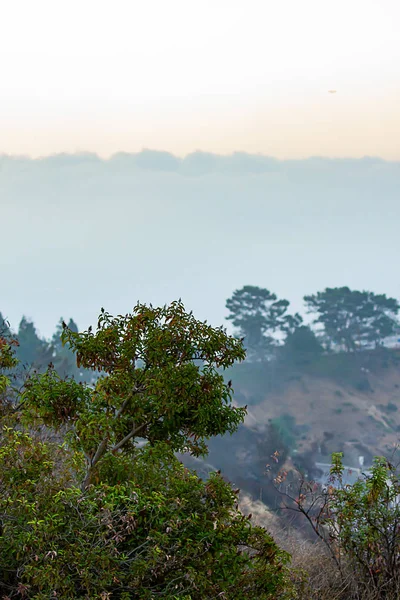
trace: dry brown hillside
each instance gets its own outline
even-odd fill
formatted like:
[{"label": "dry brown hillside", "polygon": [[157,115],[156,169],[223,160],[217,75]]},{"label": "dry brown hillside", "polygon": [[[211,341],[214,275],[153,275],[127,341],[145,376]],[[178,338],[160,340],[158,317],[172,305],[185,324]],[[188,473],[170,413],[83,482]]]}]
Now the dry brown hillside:
[{"label": "dry brown hillside", "polygon": [[[370,355],[368,362],[370,368],[357,365],[351,372],[351,377],[347,369],[341,381],[340,372],[336,369],[331,377],[325,371],[322,376],[308,368],[288,376],[283,384],[263,394],[261,389],[257,394],[257,402],[253,401],[254,382],[249,386],[239,377],[235,388],[239,393],[242,403],[249,402],[246,424],[249,428],[263,429],[271,419],[276,419],[285,415],[292,415],[302,433],[297,442],[297,450],[300,454],[316,446],[321,449],[321,453],[328,455],[334,451],[344,450],[348,464],[352,463],[355,456],[367,453],[366,460],[376,454],[387,454],[400,437],[400,368],[396,361],[378,361],[373,365]],[[359,370],[361,377],[354,378]]]},{"label": "dry brown hillside", "polygon": [[[280,505],[281,500],[272,483],[273,476],[284,464],[289,470],[293,467],[300,468],[310,479],[324,477],[332,452],[344,451],[344,465],[354,468],[359,466],[359,457],[364,456],[364,467],[370,466],[375,455],[385,455],[389,457],[400,438],[400,354],[388,349],[354,355],[324,355],[316,361],[298,364],[277,361],[265,364],[245,362],[230,369],[227,375],[232,381],[236,404],[248,405],[248,413],[244,424],[232,435],[219,436],[208,441],[209,453],[205,460],[183,457],[186,464],[197,471],[201,477],[207,477],[209,472],[218,469],[230,481],[254,502],[260,500],[274,510]],[[278,463],[271,458],[275,451],[279,452]]]}]

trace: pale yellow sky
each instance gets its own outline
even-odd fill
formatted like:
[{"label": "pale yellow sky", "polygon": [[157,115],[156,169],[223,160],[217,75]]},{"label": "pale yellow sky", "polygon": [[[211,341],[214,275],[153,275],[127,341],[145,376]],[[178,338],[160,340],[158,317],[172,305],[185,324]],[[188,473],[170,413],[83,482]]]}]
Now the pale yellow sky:
[{"label": "pale yellow sky", "polygon": [[400,161],[400,0],[138,0],[35,0],[7,0],[3,3],[0,25],[0,152],[38,156],[57,152],[90,150],[106,156],[118,151],[140,151],[143,147],[168,150],[181,156],[196,149],[225,153],[240,150],[285,158],[313,156],[377,156]]}]

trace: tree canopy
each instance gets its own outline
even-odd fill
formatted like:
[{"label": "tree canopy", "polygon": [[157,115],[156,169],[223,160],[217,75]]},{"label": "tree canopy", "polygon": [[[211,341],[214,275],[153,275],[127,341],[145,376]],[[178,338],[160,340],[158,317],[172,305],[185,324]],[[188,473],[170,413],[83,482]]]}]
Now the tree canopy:
[{"label": "tree canopy", "polygon": [[299,365],[305,364],[314,360],[323,354],[323,347],[315,334],[309,326],[301,325],[287,335],[284,346],[281,351],[281,359]]},{"label": "tree canopy", "polygon": [[269,358],[277,341],[272,335],[277,332],[287,332],[292,330],[303,322],[299,314],[293,315],[288,314],[289,301],[283,299],[278,300],[276,295],[267,289],[254,286],[247,285],[233,293],[232,297],[226,301],[226,307],[229,311],[228,318],[237,330],[239,335],[243,337],[249,358],[255,360],[264,360]]},{"label": "tree canopy", "polygon": [[[93,376],[90,371],[78,367],[76,363],[76,358],[70,347],[62,342],[62,337],[64,320],[61,317],[51,340],[53,351],[53,355],[52,362],[57,373],[62,377],[71,376],[77,381],[85,380],[90,381]],[[78,327],[74,320],[71,317],[67,326],[70,331],[74,333],[78,333]]]},{"label": "tree canopy", "polygon": [[397,315],[400,308],[398,301],[383,294],[377,294],[367,291],[350,290],[347,286],[338,288],[326,288],[323,292],[303,297],[309,312],[317,315],[313,323],[322,325],[326,337],[334,344],[342,346],[348,351],[353,351],[369,343],[378,345],[387,337],[393,335],[398,327]]},{"label": "tree canopy", "polygon": [[44,339],[40,338],[36,330],[34,323],[23,316],[19,325],[17,336],[18,341],[17,358],[26,368],[45,369],[51,361],[53,357],[53,349],[51,344]]}]

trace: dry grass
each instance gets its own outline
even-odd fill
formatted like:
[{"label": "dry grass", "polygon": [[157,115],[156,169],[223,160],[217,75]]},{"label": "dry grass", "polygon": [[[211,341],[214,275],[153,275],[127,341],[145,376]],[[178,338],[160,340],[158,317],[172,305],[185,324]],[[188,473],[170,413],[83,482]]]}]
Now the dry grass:
[{"label": "dry grass", "polygon": [[[291,553],[293,573],[298,591],[298,600],[400,600],[400,580],[394,592],[390,584],[391,591],[387,592],[383,589],[372,589],[368,584],[364,585],[358,583],[349,565],[343,564],[343,571],[341,575],[322,542],[313,542],[299,539],[298,535],[294,536],[288,532],[282,532],[280,538],[276,537],[277,542]],[[296,572],[305,574],[297,577]]]},{"label": "dry grass", "polygon": [[293,577],[298,593],[298,600],[400,600],[400,573],[399,577],[399,585],[395,591],[388,592],[382,589],[374,590],[367,586],[358,586],[353,573],[348,566],[343,565],[343,574],[339,573],[324,544],[320,541],[311,541],[305,537],[299,529],[286,524],[283,520],[273,513],[261,501],[253,501],[248,495],[242,495],[240,502],[240,510],[247,515],[252,514],[252,522],[268,529],[280,547],[290,553]]}]

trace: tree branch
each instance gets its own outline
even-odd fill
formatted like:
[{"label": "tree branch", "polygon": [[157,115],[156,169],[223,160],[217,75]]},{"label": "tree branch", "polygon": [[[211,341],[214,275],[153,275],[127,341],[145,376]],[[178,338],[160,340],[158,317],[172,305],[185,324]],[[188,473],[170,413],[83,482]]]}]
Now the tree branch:
[{"label": "tree branch", "polygon": [[115,445],[113,447],[111,450],[112,454],[116,452],[121,448],[133,437],[137,435],[140,431],[144,429],[147,424],[146,422],[138,427],[135,428],[129,433],[119,442]]},{"label": "tree branch", "polygon": [[[94,456],[89,462],[87,472],[81,487],[82,490],[86,489],[90,484],[93,472],[95,466],[104,455],[107,449],[107,445],[109,440],[109,434],[107,434],[99,444]],[[123,402],[121,406],[117,412],[114,418],[118,419],[124,411],[129,402],[135,394],[139,392],[139,389],[135,388],[127,397]],[[116,451],[120,447],[122,446],[125,438],[116,447],[112,448],[112,452]],[[136,431],[127,435],[131,437],[125,436],[129,439],[136,434]]]}]

